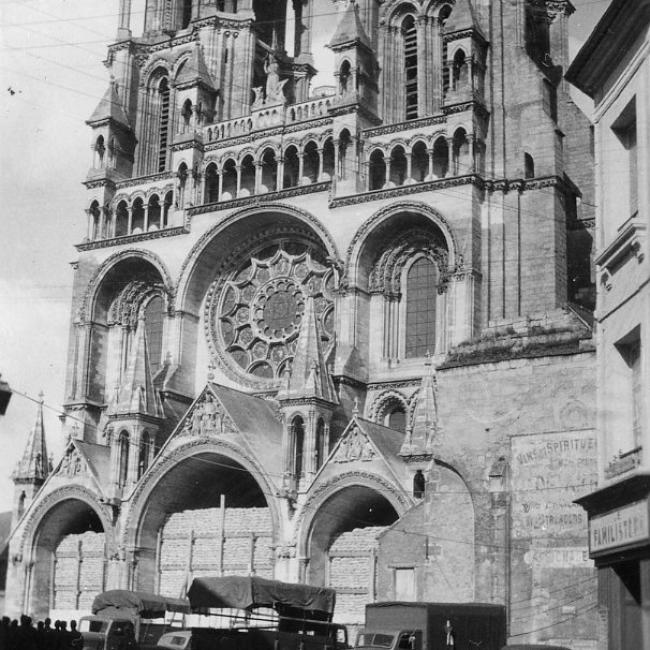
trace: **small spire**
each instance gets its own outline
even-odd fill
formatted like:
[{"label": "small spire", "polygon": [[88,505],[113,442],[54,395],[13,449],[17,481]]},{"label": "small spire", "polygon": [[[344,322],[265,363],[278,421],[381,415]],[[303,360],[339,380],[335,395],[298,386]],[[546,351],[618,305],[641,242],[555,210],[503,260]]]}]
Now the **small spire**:
[{"label": "small spire", "polygon": [[14,482],[42,484],[49,474],[49,466],[43,416],[44,395],[41,390],[39,397],[36,420],[34,425],[28,434],[27,443],[21,459],[20,459],[12,476]]},{"label": "small spire", "polygon": [[149,362],[146,332],[146,323],[143,314],[140,314],[134,340],[130,351],[128,364],[122,382],[117,386],[115,397],[108,410],[110,415],[147,415],[159,418],[165,417],[159,395],[154,385]]},{"label": "small spire", "polygon": [[333,383],[325,362],[325,356],[322,350],[322,343],[314,307],[314,297],[310,294],[306,302],[296,344],[296,349],[289,378],[285,382],[278,396],[280,399],[287,398],[295,399],[308,398],[316,398],[334,404],[339,403]]},{"label": "small spire", "polygon": [[427,353],[427,358],[425,362],[425,372],[416,398],[412,421],[407,432],[400,452],[401,456],[423,455],[432,454],[437,443],[437,437],[439,431],[437,401],[437,384],[435,367],[430,353]]}]

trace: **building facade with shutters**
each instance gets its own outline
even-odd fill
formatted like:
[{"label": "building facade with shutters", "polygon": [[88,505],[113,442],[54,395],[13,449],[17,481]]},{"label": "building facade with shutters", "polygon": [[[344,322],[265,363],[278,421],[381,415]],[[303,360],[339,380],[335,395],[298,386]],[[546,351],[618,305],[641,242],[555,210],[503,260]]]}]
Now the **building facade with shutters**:
[{"label": "building facade with shutters", "polygon": [[598,411],[599,471],[597,488],[579,501],[589,515],[590,554],[598,568],[600,606],[609,619],[608,648],[624,650],[650,645],[650,455],[650,427],[648,421],[648,335],[650,296],[648,285],[647,232],[650,207],[650,2],[613,1],[570,67],[568,78],[595,101],[596,156],[598,161],[596,230],[598,294]]},{"label": "building facade with shutters", "polygon": [[[589,490],[596,476],[594,352],[591,325],[592,158],[589,123],[571,101],[563,78],[571,3],[405,0],[338,2],[242,0],[149,0],[143,8],[122,0],[117,39],[108,49],[109,88],[90,119],[92,162],[86,182],[88,229],[76,262],[66,388],[66,454],[45,477],[33,477],[11,538],[7,609],[42,614],[87,611],[96,592],[116,586],[180,596],[192,575],[249,573],[336,587],[338,620],[352,626],[362,623],[364,603],[390,599],[502,603],[508,608],[509,635],[516,640],[565,640],[596,649],[595,572],[587,557],[586,515],[572,500]],[[311,44],[317,17],[330,12],[328,45],[335,61],[335,86],[311,89],[316,70]],[[131,32],[129,17],[145,10],[144,33]]]}]

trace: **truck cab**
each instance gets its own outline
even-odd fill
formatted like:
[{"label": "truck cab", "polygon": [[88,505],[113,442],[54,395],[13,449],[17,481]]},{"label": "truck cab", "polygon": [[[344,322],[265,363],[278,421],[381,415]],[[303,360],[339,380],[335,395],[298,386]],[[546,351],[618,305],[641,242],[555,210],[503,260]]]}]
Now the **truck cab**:
[{"label": "truck cab", "polygon": [[423,650],[422,645],[422,631],[414,629],[405,629],[403,630],[380,630],[369,632],[362,631],[357,638],[356,647],[365,650]]},{"label": "truck cab", "polygon": [[135,626],[133,621],[127,618],[108,618],[97,616],[84,616],[80,620],[78,629],[82,636],[84,650],[130,650],[137,648]]}]

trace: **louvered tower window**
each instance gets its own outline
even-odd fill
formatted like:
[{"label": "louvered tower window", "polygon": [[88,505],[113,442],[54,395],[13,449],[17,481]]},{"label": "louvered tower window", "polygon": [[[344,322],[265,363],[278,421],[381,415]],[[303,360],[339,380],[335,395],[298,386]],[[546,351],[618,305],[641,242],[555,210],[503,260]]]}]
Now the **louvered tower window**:
[{"label": "louvered tower window", "polygon": [[417,32],[413,16],[407,16],[402,25],[404,43],[405,59],[406,101],[406,120],[418,118],[418,71]]},{"label": "louvered tower window", "polygon": [[170,95],[169,86],[167,78],[163,78],[159,85],[160,109],[159,147],[158,156],[158,171],[162,172],[166,170],[167,149],[169,120],[169,109]]}]

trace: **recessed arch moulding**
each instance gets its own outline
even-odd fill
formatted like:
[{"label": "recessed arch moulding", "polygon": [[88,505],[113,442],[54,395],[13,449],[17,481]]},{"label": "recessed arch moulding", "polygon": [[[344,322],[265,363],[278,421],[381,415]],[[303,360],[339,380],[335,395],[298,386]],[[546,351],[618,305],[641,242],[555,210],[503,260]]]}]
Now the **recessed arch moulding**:
[{"label": "recessed arch moulding", "polygon": [[[355,332],[355,344],[362,358],[367,359],[370,372],[390,368],[397,358],[405,369],[428,352],[441,358],[449,347],[471,338],[479,324],[478,312],[480,275],[474,271],[472,264],[473,252],[467,249],[467,229],[473,221],[471,216],[459,223],[455,219],[453,227],[441,212],[422,202],[409,201],[379,209],[358,230],[347,249],[345,283],[350,290],[346,305],[341,307],[342,315],[347,314],[348,322],[341,325]],[[410,350],[405,335],[408,325],[408,285],[411,268],[420,259],[427,259],[436,278],[437,294],[433,308],[434,332],[425,350]],[[364,332],[355,327],[356,322],[369,322],[374,325]]]},{"label": "recessed arch moulding", "polygon": [[[81,485],[69,485],[52,489],[30,508],[16,528],[10,541],[6,607],[7,612],[27,612],[38,618],[45,618],[57,605],[70,609],[76,609],[79,602],[83,600],[83,594],[72,594],[73,604],[58,584],[66,582],[70,584],[71,575],[79,572],[81,567],[58,567],[55,558],[68,539],[78,545],[85,534],[94,537],[95,555],[93,559],[95,571],[87,586],[101,589],[106,584],[118,584],[117,566],[114,562],[117,550],[110,509],[100,502],[97,495]],[[61,576],[68,572],[67,580]]]},{"label": "recessed arch moulding", "polygon": [[[121,544],[132,556],[129,584],[131,588],[178,595],[169,591],[177,586],[166,565],[177,563],[183,569],[182,558],[174,558],[164,544],[173,534],[190,535],[218,544],[215,532],[227,539],[221,551],[211,548],[209,553],[197,551],[195,559],[184,558],[185,562],[193,562],[192,571],[215,575],[230,571],[249,572],[251,560],[256,571],[264,575],[273,570],[273,560],[270,554],[281,534],[281,522],[272,477],[264,473],[257,460],[236,443],[204,439],[188,441],[172,440],[133,494],[131,506],[122,521]],[[233,526],[241,532],[251,525],[257,527],[247,532],[262,539],[263,547],[256,545],[252,554],[244,548],[244,555],[228,546],[233,540]],[[182,525],[181,533],[170,531],[169,522]],[[238,544],[246,546],[246,540]]]},{"label": "recessed arch moulding", "polygon": [[157,385],[162,388],[171,366],[168,351],[173,348],[172,344],[175,289],[166,266],[156,254],[145,250],[130,249],[114,254],[98,265],[95,260],[84,258],[76,268],[73,313],[70,331],[69,358],[65,399],[67,412],[74,416],[66,421],[64,432],[91,442],[101,442],[102,430],[101,424],[102,406],[109,403],[123,376],[128,360],[130,348],[140,320],[145,319],[149,343],[150,363]]}]

